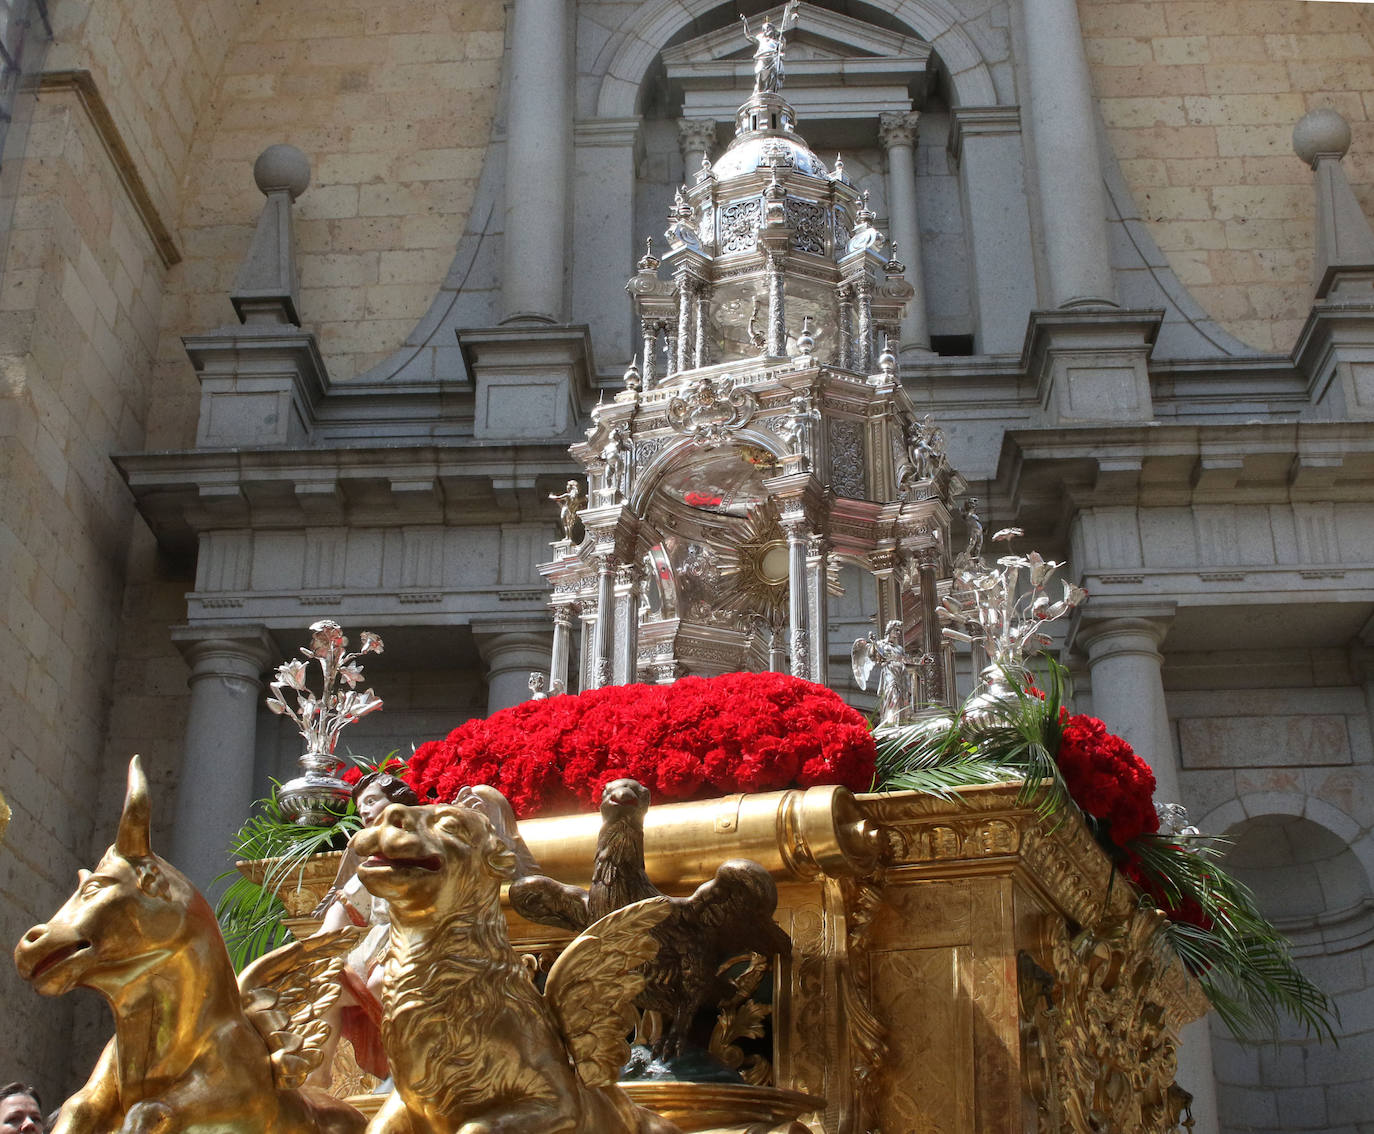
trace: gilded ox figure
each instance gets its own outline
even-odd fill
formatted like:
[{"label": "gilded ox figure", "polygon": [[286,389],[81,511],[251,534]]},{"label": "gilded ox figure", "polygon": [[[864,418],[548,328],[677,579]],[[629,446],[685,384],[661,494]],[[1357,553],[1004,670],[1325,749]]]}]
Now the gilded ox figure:
[{"label": "gilded ox figure", "polygon": [[[45,995],[61,995],[77,985],[94,989],[111,1004],[117,1027],[87,1084],[64,1104],[52,1134],[360,1134],[366,1122],[359,1112],[321,1092],[285,1085],[303,1080],[323,1039],[311,998],[332,981],[321,980],[320,968],[340,963],[329,951],[338,952],[348,931],[331,941],[291,944],[253,964],[237,982],[212,909],[185,876],[151,851],[147,782],[135,756],[129,767],[128,788],[116,838],[93,872],[80,871],[78,889],[47,923],[31,928],[14,951],[19,973]],[[285,978],[290,989],[273,989],[262,982]]]},{"label": "gilded ox figure", "polygon": [[468,807],[449,805],[410,807],[394,804],[351,840],[363,885],[390,904],[391,931],[383,989],[382,1039],[397,1088],[368,1127],[369,1134],[679,1134],[676,1125],[634,1105],[614,1081],[627,1056],[633,1002],[644,983],[637,969],[658,950],[650,931],[670,910],[665,898],[652,898],[608,915],[572,942],[551,969],[542,995],[510,943],[500,903],[500,885],[516,874],[516,856],[485,815]]}]

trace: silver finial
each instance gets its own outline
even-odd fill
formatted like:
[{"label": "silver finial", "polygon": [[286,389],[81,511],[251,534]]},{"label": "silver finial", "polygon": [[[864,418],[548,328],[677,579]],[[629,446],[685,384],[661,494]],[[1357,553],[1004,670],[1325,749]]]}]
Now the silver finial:
[{"label": "silver finial", "polygon": [[642,375],[637,363],[637,353],[625,371],[623,377],[626,389],[637,393],[642,387]]},{"label": "silver finial", "polygon": [[645,254],[640,259],[637,264],[638,270],[651,272],[656,271],[660,265],[661,261],[653,255],[652,246],[652,236],[645,236]]},{"label": "silver finial", "polygon": [[897,257],[898,246],[896,240],[890,241],[890,248],[891,256],[884,266],[885,272],[889,275],[902,275],[906,269],[905,264]]},{"label": "silver finial", "polygon": [[885,335],[883,349],[879,357],[879,368],[882,374],[890,379],[894,377],[897,367],[897,361],[892,346],[891,335]]}]

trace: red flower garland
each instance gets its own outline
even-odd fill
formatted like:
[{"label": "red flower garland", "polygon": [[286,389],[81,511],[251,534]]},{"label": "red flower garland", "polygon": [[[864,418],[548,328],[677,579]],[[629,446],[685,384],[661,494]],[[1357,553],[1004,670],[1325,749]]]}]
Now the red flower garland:
[{"label": "red flower garland", "polygon": [[520,818],[596,807],[606,782],[628,776],[642,781],[658,801],[684,800],[740,792],[757,792],[834,783],[862,791],[872,786],[876,756],[874,741],[862,716],[828,688],[783,674],[767,672],[684,678],[670,685],[628,685],[533,700],[459,726],[445,739],[423,743],[411,758],[405,778],[423,799],[451,799],[464,784],[488,783],[505,793]]},{"label": "red flower garland", "polygon": [[1056,759],[1071,796],[1085,812],[1106,824],[1108,837],[1115,846],[1122,848],[1139,836],[1156,832],[1160,824],[1153,805],[1155,778],[1150,768],[1121,737],[1109,733],[1100,719],[1077,713],[1064,721]]}]

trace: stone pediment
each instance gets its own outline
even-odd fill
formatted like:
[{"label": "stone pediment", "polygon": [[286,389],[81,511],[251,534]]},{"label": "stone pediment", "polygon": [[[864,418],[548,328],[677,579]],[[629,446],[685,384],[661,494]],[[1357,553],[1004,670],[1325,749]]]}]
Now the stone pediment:
[{"label": "stone pediment", "polygon": [[[786,59],[786,96],[805,120],[866,118],[882,111],[912,109],[913,80],[924,76],[931,48],[925,41],[803,3],[798,24],[789,35]],[[682,97],[684,116],[731,121],[741,93],[751,90],[753,82],[752,48],[743,37],[739,24],[732,24],[666,49],[661,53],[670,88]],[[763,14],[777,21],[780,9]],[[761,22],[762,15],[751,20],[751,28]],[[915,91],[923,90],[924,82],[917,81]]]},{"label": "stone pediment", "polygon": [[[931,49],[923,40],[886,29],[803,2],[799,8],[798,25],[788,34],[787,51],[788,62],[798,58],[903,57],[909,64],[913,58],[924,59]],[[743,39],[738,23],[710,32],[664,50],[661,56],[671,76],[675,66],[752,58],[752,49]],[[756,27],[764,18],[780,21],[782,8],[751,18],[750,27]]]}]

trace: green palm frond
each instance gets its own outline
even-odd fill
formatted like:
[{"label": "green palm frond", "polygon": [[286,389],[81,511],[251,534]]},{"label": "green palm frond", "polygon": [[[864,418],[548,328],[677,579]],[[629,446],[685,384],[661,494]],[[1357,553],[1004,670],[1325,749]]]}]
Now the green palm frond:
[{"label": "green palm frond", "polygon": [[1163,932],[1201,985],[1221,1020],[1238,1039],[1257,1041],[1276,1039],[1281,1018],[1286,1016],[1320,1039],[1334,1039],[1339,1013],[1332,1000],[1297,969],[1288,942],[1259,911],[1252,893],[1217,864],[1227,845],[1222,839],[1146,836],[1130,844],[1141,870],[1157,888],[1167,906],[1178,909],[1192,903],[1210,924],[1202,927],[1183,920],[1169,921]]},{"label": "green palm frond", "polygon": [[[973,695],[959,710],[912,725],[875,730],[879,790],[915,790],[952,800],[967,786],[1020,780],[1020,804],[1033,805],[1038,816],[1054,826],[1076,811],[1115,861],[1132,861],[1138,866],[1166,912],[1193,910],[1211,924],[1205,928],[1183,919],[1166,921],[1162,932],[1203,988],[1218,1016],[1237,1039],[1274,1038],[1282,1016],[1292,1019],[1320,1038],[1333,1038],[1337,1013],[1332,1001],[1297,969],[1285,938],[1260,914],[1252,894],[1218,865],[1228,843],[1223,839],[1145,836],[1123,848],[1112,845],[1103,824],[1077,807],[1055,760],[1062,737],[1061,713],[1068,693],[1067,672],[1050,658],[1040,681],[1043,698],[1031,690],[1029,673],[1003,673],[1009,692],[1000,697]],[[1141,902],[1156,902],[1149,894]]]},{"label": "green palm frond", "polygon": [[[1061,736],[1060,713],[1066,693],[1066,674],[1061,666],[1049,659],[1043,699],[1028,690],[1010,674],[1006,675],[1013,694],[1003,698],[970,697],[958,712],[915,724],[875,730],[880,790],[910,789],[950,797],[958,787],[1018,780],[1023,784],[1019,802],[1033,804],[1039,817],[1056,822],[1075,807],[1053,757]],[[970,777],[959,784],[960,774]]]},{"label": "green palm frond", "polygon": [[346,813],[326,828],[295,825],[282,815],[277,798],[278,785],[274,784],[270,796],[258,803],[262,812],[249,818],[235,836],[231,851],[240,860],[273,860],[261,885],[231,869],[218,877],[231,880],[216,904],[216,915],[236,970],[287,941],[290,935],[283,922],[287,912],[276,893],[293,879],[299,887],[302,867],[311,855],[343,847],[361,822],[351,805]]}]

